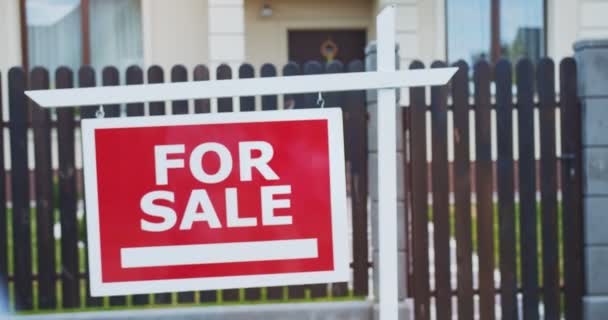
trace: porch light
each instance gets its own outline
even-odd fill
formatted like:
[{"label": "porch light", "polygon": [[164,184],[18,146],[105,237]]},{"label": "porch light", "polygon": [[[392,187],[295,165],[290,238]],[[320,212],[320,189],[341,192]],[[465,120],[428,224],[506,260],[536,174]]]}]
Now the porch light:
[{"label": "porch light", "polygon": [[263,17],[271,17],[273,14],[273,10],[270,5],[265,3],[260,11],[260,16]]}]

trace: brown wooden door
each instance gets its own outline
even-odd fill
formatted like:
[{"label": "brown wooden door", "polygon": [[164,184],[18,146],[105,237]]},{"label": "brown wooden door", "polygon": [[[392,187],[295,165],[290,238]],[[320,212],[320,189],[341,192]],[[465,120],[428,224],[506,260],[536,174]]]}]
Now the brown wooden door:
[{"label": "brown wooden door", "polygon": [[294,30],[288,32],[289,60],[301,64],[310,60],[315,60],[323,62],[327,62],[336,59],[346,63],[356,59],[363,60],[366,43],[366,30],[306,30]]}]

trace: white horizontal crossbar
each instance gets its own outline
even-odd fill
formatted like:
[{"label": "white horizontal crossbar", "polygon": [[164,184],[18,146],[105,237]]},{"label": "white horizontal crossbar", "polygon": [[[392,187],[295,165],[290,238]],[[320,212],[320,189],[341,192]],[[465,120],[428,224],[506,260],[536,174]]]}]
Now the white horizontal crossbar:
[{"label": "white horizontal crossbar", "polygon": [[366,72],[278,77],[204,81],[135,85],[45,90],[34,90],[25,92],[30,98],[40,106],[45,107],[84,106],[88,105],[111,104],[158,101],[265,95],[361,90],[396,88],[416,86],[443,85],[447,83],[458,68],[445,68],[394,71],[388,72]]}]

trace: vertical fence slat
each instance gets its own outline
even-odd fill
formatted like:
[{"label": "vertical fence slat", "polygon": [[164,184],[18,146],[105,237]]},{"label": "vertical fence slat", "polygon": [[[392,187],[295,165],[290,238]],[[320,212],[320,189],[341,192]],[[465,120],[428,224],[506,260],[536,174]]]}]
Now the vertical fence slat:
[{"label": "vertical fence slat", "polygon": [[[262,97],[262,110],[278,110],[278,97],[275,95],[267,95]],[[279,300],[283,299],[283,287],[276,286],[266,288],[266,298],[269,300]],[[261,67],[260,74],[261,77],[277,77],[277,69],[273,64],[267,63]]]},{"label": "vertical fence slat", "polygon": [[[147,83],[164,83],[164,71],[159,65],[155,65],[148,68],[147,73]],[[165,105],[165,101],[157,101],[153,102],[149,102],[149,113],[151,116],[162,115],[166,113]],[[172,304],[172,293],[159,293],[153,295],[153,300],[155,304]]]},{"label": "vertical fence slat", "polygon": [[[351,113],[351,105],[344,105],[345,93],[341,92],[330,92],[324,94],[325,107],[342,107],[344,128],[344,147],[345,151],[347,176],[350,176],[350,172],[349,168],[352,162],[352,149],[355,143],[361,143],[361,141],[354,141],[352,136],[349,134],[353,131],[349,129],[352,124]],[[343,282],[341,283],[335,283],[331,284],[331,288],[332,296],[337,297],[342,297],[348,295],[348,283]],[[345,71],[343,63],[337,59],[327,65],[326,73],[341,73]],[[312,291],[313,297],[322,297],[327,295],[326,290],[324,296],[321,287],[319,287],[317,292]],[[352,195],[352,189],[347,184],[347,190],[351,190],[350,194]]]},{"label": "vertical fence slat", "polygon": [[[62,266],[61,270],[62,290],[63,308],[75,308],[80,306],[80,288],[78,250],[78,232],[76,187],[75,164],[74,108],[61,108],[57,111],[58,123],[59,189],[59,203],[61,227],[61,256]],[[56,71],[56,82],[57,88],[73,88],[73,74],[70,69],[63,67]]]},{"label": "vertical fence slat", "polygon": [[[116,86],[120,84],[120,78],[118,68],[111,66],[105,67],[102,71],[102,86]],[[110,105],[103,105],[104,118],[109,118],[116,117],[120,116],[120,104],[112,104]],[[122,306],[126,305],[126,296],[111,296],[109,299],[110,306]]]},{"label": "vertical fence slat", "polygon": [[13,238],[15,305],[16,310],[29,310],[33,308],[32,271],[32,252],[31,248],[29,178],[27,140],[27,121],[28,109],[24,92],[26,88],[26,77],[24,71],[20,68],[11,68],[8,75],[9,96],[11,159],[12,202],[13,206]]},{"label": "vertical fence slat", "polygon": [[[0,128],[0,293],[3,297],[0,301],[0,310],[8,310],[9,305],[8,298],[8,270],[8,230],[6,200],[6,193],[7,185],[5,165],[4,140],[4,124]],[[2,75],[0,72],[0,121],[3,121],[3,109]]]},{"label": "vertical fence slat", "polygon": [[[262,110],[277,110],[277,95],[266,95],[261,97]],[[261,66],[260,73],[261,77],[277,77],[277,72],[275,65],[269,63],[266,63]]]},{"label": "vertical fence slat", "polygon": [[[78,77],[79,87],[95,87],[96,85],[95,70],[90,66],[82,66],[78,71]],[[97,110],[98,110],[98,106],[81,106],[79,109],[80,116],[82,119],[87,118],[94,118]]]},{"label": "vertical fence slat", "polygon": [[453,111],[454,131],[454,187],[455,209],[455,227],[457,251],[458,297],[458,319],[473,319],[472,242],[471,213],[471,196],[469,136],[469,90],[468,67],[466,63],[460,62],[456,64],[459,69],[452,81],[452,92],[454,107]]},{"label": "vertical fence slat", "polygon": [[[111,66],[105,67],[102,71],[102,86],[116,86],[120,85],[120,78],[118,68]],[[104,117],[120,117],[120,104],[111,104],[109,105],[104,105],[103,107],[104,113]]]},{"label": "vertical fence slat", "polygon": [[[125,83],[128,85],[132,85],[143,84],[143,71],[138,65],[134,65],[127,68],[126,73]],[[137,116],[144,116],[144,103],[139,102],[137,103],[130,103],[126,105],[126,114],[128,117]],[[132,295],[132,304],[137,306],[149,304],[149,295],[147,294]]]},{"label": "vertical fence slat", "polygon": [[522,312],[525,320],[537,320],[539,316],[538,308],[539,298],[537,237],[536,204],[536,176],[534,116],[534,77],[533,66],[529,59],[519,61],[517,68],[518,133],[519,159],[518,163],[520,222],[520,239],[522,282],[523,307]]},{"label": "vertical fence slat", "polygon": [[[218,112],[233,112],[233,102],[232,97],[226,97],[224,98],[217,98],[217,106]],[[232,71],[230,66],[226,64],[222,64],[217,68],[216,73],[216,79],[221,80],[232,79]]]},{"label": "vertical fence slat", "polygon": [[544,58],[539,62],[537,80],[539,97],[540,143],[541,157],[540,161],[541,181],[541,195],[543,267],[543,299],[545,307],[545,319],[549,320],[558,319],[560,311],[559,284],[559,267],[557,241],[557,188],[557,176],[555,136],[555,112],[554,65],[552,60]]},{"label": "vertical fence slat", "polygon": [[563,207],[562,217],[563,233],[563,240],[565,308],[565,320],[581,319],[582,315],[583,275],[583,238],[582,229],[583,221],[582,216],[581,151],[581,117],[580,108],[577,96],[577,74],[575,61],[571,58],[565,58],[560,64],[560,93],[561,113],[562,169],[562,185]]},{"label": "vertical fence slat", "polygon": [[[411,202],[413,242],[413,253],[409,256],[413,259],[414,279],[414,309],[415,319],[424,320],[430,319],[429,255],[428,226],[429,221],[428,208],[428,176],[426,130],[426,116],[425,87],[413,87],[409,89],[410,95],[410,121],[411,161]],[[410,69],[423,69],[424,65],[419,61],[415,61],[410,65]]]},{"label": "vertical fence slat", "polygon": [[[43,309],[51,309],[56,308],[55,263],[55,241],[53,233],[54,217],[53,188],[53,175],[51,163],[51,142],[50,113],[48,109],[43,109],[32,101],[32,117],[35,149],[36,215],[37,245],[38,257],[38,308]],[[32,72],[30,89],[49,89],[49,76],[47,70],[40,68],[35,68]]]},{"label": "vertical fence slat", "polygon": [[[194,68],[193,75],[193,81],[209,81],[209,72],[208,68],[204,65],[198,65]],[[195,113],[210,113],[210,99],[196,99],[194,102],[194,109]]]},{"label": "vertical fence slat", "polygon": [[[126,77],[125,81],[127,85],[143,84],[143,70],[138,66],[134,65],[127,68],[126,73]],[[126,104],[126,112],[127,116],[144,116],[144,104],[140,102],[137,103],[132,103]]]},{"label": "vertical fence slat", "polygon": [[[171,82],[183,82],[187,81],[188,73],[187,69],[182,65],[174,65],[171,70]],[[176,100],[172,102],[172,114],[188,114],[188,100]],[[193,293],[178,293],[178,300],[181,302],[193,302]],[[186,301],[182,301],[182,299],[186,299]],[[192,298],[189,297],[192,296]]]},{"label": "vertical fence slat", "polygon": [[[70,251],[73,250],[78,254],[78,226],[76,218],[76,207],[77,201],[76,194],[76,180],[69,175],[75,170],[74,145],[74,123],[73,112],[71,116],[65,115],[65,128],[66,150],[64,151],[66,161],[63,175],[65,175],[65,191],[66,213],[65,217],[69,224],[64,228],[68,234],[70,239],[66,241],[66,245]],[[96,87],[95,74],[95,70],[89,66],[83,66],[78,71],[78,86],[82,88],[92,87]],[[91,297],[91,285],[87,278],[86,283],[86,305],[90,307],[98,307],[103,305],[103,299],[99,297]],[[90,118],[94,118],[99,106],[85,106],[80,108],[80,117],[83,119]],[[87,251],[87,246],[85,246],[85,250],[83,251],[85,264],[84,268],[87,274],[89,269]],[[63,220],[61,221],[62,227],[61,234],[64,235]],[[85,228],[83,241],[87,242]],[[78,287],[77,295],[80,296],[80,287]],[[64,138],[60,136],[59,140],[63,142]],[[81,180],[79,185],[84,185]],[[74,226],[70,225],[74,222]]]},{"label": "vertical fence slat", "polygon": [[[233,101],[231,96],[226,98],[218,98],[217,100],[218,112],[233,112]],[[219,80],[232,79],[232,71],[229,65],[223,64],[217,68],[216,73],[216,78]],[[240,298],[240,294],[239,289],[227,289],[222,291],[222,297],[223,301],[238,301]]]},{"label": "vertical fence slat", "polygon": [[[209,72],[208,68],[204,65],[197,65],[194,69],[193,73],[193,77],[194,81],[209,81]],[[194,113],[210,113],[210,99],[196,99],[194,102]],[[201,303],[208,303],[217,301],[217,290],[208,290],[206,291],[199,291],[199,299]]]},{"label": "vertical fence slat", "polygon": [[[348,109],[348,124],[346,137],[352,142],[348,153],[350,177],[350,189],[352,217],[353,251],[353,295],[358,296],[367,296],[369,279],[368,224],[367,202],[368,190],[368,174],[367,151],[368,147],[367,134],[367,119],[366,96],[365,90],[347,92],[344,99],[345,105]],[[355,60],[348,64],[348,72],[364,72],[364,66],[361,60]]]},{"label": "vertical fence slat", "polygon": [[500,60],[497,64],[495,70],[496,94],[496,118],[497,140],[497,154],[496,171],[498,200],[500,259],[501,285],[501,303],[502,319],[517,319],[517,301],[516,297],[517,285],[515,259],[515,225],[514,192],[513,145],[513,130],[512,115],[513,111],[512,94],[512,74],[510,61]]},{"label": "vertical fence slat", "polygon": [[[184,82],[188,80],[188,72],[185,66],[181,65],[174,65],[171,70],[171,82]],[[172,113],[177,115],[182,114],[188,114],[188,100],[176,100],[171,102],[172,106]],[[195,303],[195,296],[194,292],[177,292],[177,299],[178,303]]]},{"label": "vertical fence slat", "polygon": [[[255,111],[255,96],[245,96],[239,98],[240,104],[240,111]],[[242,79],[254,78],[254,67],[250,64],[242,64],[239,68],[239,78]],[[247,291],[246,294],[247,296]]]},{"label": "vertical fence slat", "polygon": [[[433,143],[432,148],[432,185],[433,213],[435,260],[435,283],[437,311],[437,320],[443,320],[451,319],[451,313],[450,254],[450,224],[449,201],[449,180],[447,134],[447,88],[443,86],[432,86],[431,91],[431,115]],[[434,62],[430,67],[435,68],[446,67],[444,62]]]},{"label": "vertical fence slat", "polygon": [[[164,72],[161,67],[157,65],[153,65],[148,68],[147,73],[147,82],[151,84],[156,83],[164,83]],[[165,101],[158,101],[154,102],[149,102],[149,115],[164,115],[166,111],[165,110]]]},{"label": "vertical fence slat", "polygon": [[[293,109],[300,108],[302,104],[302,95],[298,94],[286,94],[283,99],[284,103],[284,109]],[[290,62],[284,66],[282,70],[283,76],[288,76],[299,75],[301,71],[300,66],[294,62]]]},{"label": "vertical fence slat", "polygon": [[[301,95],[284,95],[284,109],[290,109],[297,108],[301,106]],[[305,296],[305,290],[306,286],[288,286],[288,297],[291,299],[303,299]],[[297,75],[301,72],[298,64],[290,62],[283,67],[283,76],[290,76]]]},{"label": "vertical fence slat", "polygon": [[475,119],[476,165],[475,169],[476,179],[477,225],[477,237],[479,261],[479,291],[480,319],[495,320],[494,265],[494,250],[493,231],[494,227],[492,195],[493,189],[492,183],[491,132],[490,72],[488,62],[482,61],[475,65],[474,75],[475,89]]},{"label": "vertical fence slat", "polygon": [[[310,298],[315,298],[326,297],[328,293],[328,284],[314,284],[306,287],[310,290]],[[320,74],[324,73],[323,65],[316,61],[309,61],[304,65],[303,70],[303,74],[308,75],[316,74]],[[318,93],[311,93],[307,94],[303,94],[302,97],[304,102],[302,106],[306,108],[318,107],[317,102],[318,97]],[[326,107],[328,106],[326,100]]]},{"label": "vertical fence slat", "polygon": [[[256,97],[252,96],[239,97],[240,105],[240,111],[243,112],[255,111],[255,98]],[[250,64],[242,64],[239,68],[239,78],[243,79],[254,78],[254,67]],[[261,288],[246,288],[244,294],[245,300],[254,301],[261,299]]]}]

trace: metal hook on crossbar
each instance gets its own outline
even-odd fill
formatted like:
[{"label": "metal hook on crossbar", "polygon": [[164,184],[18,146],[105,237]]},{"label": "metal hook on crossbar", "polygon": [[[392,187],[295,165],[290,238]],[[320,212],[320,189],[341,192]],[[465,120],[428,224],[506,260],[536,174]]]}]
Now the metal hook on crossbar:
[{"label": "metal hook on crossbar", "polygon": [[98,111],[97,109],[95,116],[96,114],[96,118],[99,118],[100,119],[105,117],[105,112],[103,106],[104,105],[99,105]]},{"label": "metal hook on crossbar", "polygon": [[318,95],[317,104],[320,108],[324,108],[325,104],[325,101],[323,97],[321,92],[319,92]]}]

